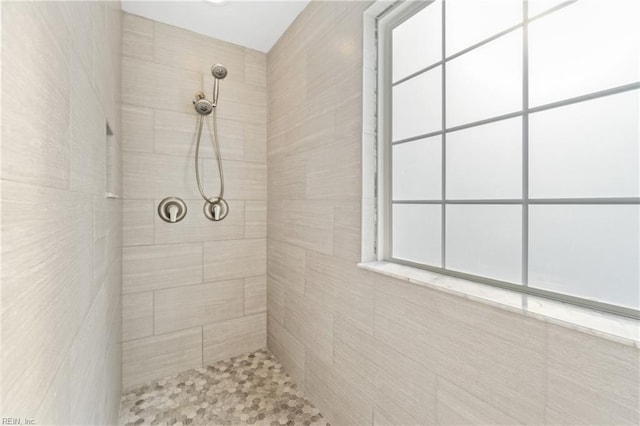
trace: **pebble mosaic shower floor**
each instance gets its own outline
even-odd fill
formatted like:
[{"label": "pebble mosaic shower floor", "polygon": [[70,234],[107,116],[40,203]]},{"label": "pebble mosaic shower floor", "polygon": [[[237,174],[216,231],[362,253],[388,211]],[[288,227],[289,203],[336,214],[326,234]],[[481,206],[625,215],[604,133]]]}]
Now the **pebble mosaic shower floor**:
[{"label": "pebble mosaic shower floor", "polygon": [[204,368],[193,369],[176,375],[163,378],[135,389],[122,396],[120,418],[120,425],[244,425],[248,424],[265,425],[329,425],[318,410],[305,398],[302,392],[284,371],[279,363],[268,350],[264,349],[252,353],[216,363]]}]

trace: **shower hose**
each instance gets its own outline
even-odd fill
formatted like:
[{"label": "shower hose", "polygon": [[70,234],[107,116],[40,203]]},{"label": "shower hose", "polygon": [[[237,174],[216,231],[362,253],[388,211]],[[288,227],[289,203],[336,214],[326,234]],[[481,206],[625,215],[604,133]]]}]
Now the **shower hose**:
[{"label": "shower hose", "polygon": [[201,180],[199,165],[199,153],[204,120],[205,115],[200,115],[197,136],[195,159],[195,165],[196,177],[198,189],[203,199],[207,202],[212,205],[218,204],[223,199],[224,191],[224,180],[221,155],[219,146],[218,135],[217,122],[216,107],[213,107],[212,115],[213,127],[213,145],[216,155],[218,168],[220,179],[220,189],[217,197],[209,197],[205,194]]}]

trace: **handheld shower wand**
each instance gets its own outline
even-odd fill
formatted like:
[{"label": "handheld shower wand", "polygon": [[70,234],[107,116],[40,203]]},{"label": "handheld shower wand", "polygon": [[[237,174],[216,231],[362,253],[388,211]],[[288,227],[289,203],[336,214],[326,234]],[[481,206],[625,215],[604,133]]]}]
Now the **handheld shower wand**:
[{"label": "handheld shower wand", "polygon": [[219,82],[227,76],[227,68],[220,64],[217,64],[211,67],[211,72],[214,78],[213,97],[212,104],[216,108],[219,94]]},{"label": "handheld shower wand", "polygon": [[[227,76],[227,70],[222,64],[215,64],[211,69],[214,80],[212,101],[207,100],[202,92],[196,93],[196,97],[193,102],[195,109],[200,115],[198,128],[195,158],[195,164],[196,178],[199,192],[205,201],[204,206],[204,212],[207,218],[211,220],[218,221],[225,218],[229,210],[227,202],[223,199],[224,193],[224,178],[218,136],[216,107],[219,93],[219,82]],[[216,154],[220,181],[220,190],[217,197],[208,197],[204,191],[201,180],[199,166],[199,155],[202,132],[204,120],[204,116],[212,113],[213,121],[213,143]]]}]

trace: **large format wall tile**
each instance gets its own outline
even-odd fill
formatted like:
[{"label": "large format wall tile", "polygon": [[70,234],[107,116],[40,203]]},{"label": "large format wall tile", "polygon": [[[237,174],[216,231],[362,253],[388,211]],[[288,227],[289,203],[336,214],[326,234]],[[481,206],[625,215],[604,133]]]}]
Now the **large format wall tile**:
[{"label": "large format wall tile", "polygon": [[214,362],[250,352],[265,347],[266,343],[266,313],[240,317],[207,325],[203,327],[203,355],[205,364],[210,364]]},{"label": "large format wall tile", "polygon": [[268,267],[269,279],[284,287],[289,291],[303,294],[305,291],[305,251],[300,248],[273,240],[268,240],[268,247],[269,254],[268,261]]},{"label": "large format wall tile", "polygon": [[[18,413],[43,399],[46,389],[68,352],[71,342],[92,302],[93,283],[92,264],[92,204],[90,199],[80,194],[2,180],[2,330],[3,336],[2,353],[3,405],[12,408]],[[35,314],[26,322],[24,309],[27,305]],[[43,203],[49,207],[45,211],[42,207]]]},{"label": "large format wall tile", "polygon": [[253,277],[248,277],[244,279],[244,311],[245,315],[266,312],[267,308],[267,287],[266,276]]},{"label": "large format wall tile", "polygon": [[150,381],[155,378],[173,374],[186,370],[202,366],[202,327],[196,327],[175,332],[131,341],[122,344],[123,391]]},{"label": "large format wall tile", "polygon": [[457,386],[439,377],[437,388],[437,416],[439,424],[448,425],[475,424],[512,425],[522,423],[485,402],[479,397],[474,396],[468,392],[462,387]]},{"label": "large format wall tile", "polygon": [[245,240],[235,240],[208,242],[204,243],[204,278],[206,281],[215,280],[239,278],[262,275],[266,273],[266,239],[247,239]]},{"label": "large format wall tile", "polygon": [[640,354],[637,349],[549,324],[548,329],[548,385],[547,408],[545,421],[550,424],[638,424],[640,420]]},{"label": "large format wall tile", "polygon": [[200,197],[195,181],[194,162],[193,158],[142,153],[127,152],[123,157],[123,172],[124,198],[129,199],[163,199],[169,196],[176,196],[184,199],[187,198],[196,199]]},{"label": "large format wall tile", "polygon": [[[545,327],[544,323],[468,302],[409,284],[400,283],[390,279],[376,279],[375,334],[379,339],[457,385],[462,386],[474,395],[483,395],[487,402],[522,422],[540,422],[544,416],[545,392],[545,354]],[[503,331],[505,323],[509,324],[508,333]]]},{"label": "large format wall tile", "polygon": [[148,292],[125,294],[122,295],[122,340],[125,341],[136,339],[153,335],[153,292],[149,291]]},{"label": "large format wall tile", "polygon": [[[2,178],[64,189],[68,188],[70,151],[68,130],[70,121],[69,102],[70,86],[68,29],[65,27],[67,35],[56,41],[49,29],[46,17],[41,14],[42,5],[34,3],[23,4],[18,2],[2,4],[2,53],[6,60],[2,61],[2,80],[3,84],[2,103]],[[34,99],[48,107],[48,114],[33,114]],[[31,46],[38,46],[37,51]]]},{"label": "large format wall tile", "polygon": [[269,202],[268,208],[273,211],[269,214],[269,231],[274,239],[289,243],[310,250],[326,254],[333,254],[333,203],[329,201],[313,201],[291,200],[289,201],[277,201]]},{"label": "large format wall tile", "polygon": [[[255,349],[266,345],[266,202],[267,180],[266,157],[266,55],[179,28],[124,13],[123,23],[123,80],[122,91],[124,134],[123,146],[124,228],[124,321],[123,338],[125,345],[176,334],[180,330],[205,328],[206,343],[198,342],[207,362],[226,357],[248,347]],[[196,136],[200,117],[191,103],[200,90],[211,100],[213,85],[210,67],[217,62],[227,66],[228,75],[221,83],[217,110],[218,134],[225,180],[224,196],[229,205],[229,215],[217,223],[206,219],[195,175]],[[215,197],[219,190],[218,164],[212,142],[213,122],[210,114],[204,118],[199,164],[204,192]],[[149,367],[141,378],[131,369],[123,369],[124,385],[160,378],[168,371],[180,371],[186,364],[172,352],[156,371]],[[158,216],[157,207],[161,200],[170,196],[182,198],[187,206],[187,216],[179,223],[166,223]],[[263,330],[260,339],[257,325],[261,320]]]},{"label": "large format wall tile", "polygon": [[289,375],[291,375],[299,386],[304,386],[305,354],[305,346],[292,335],[281,325],[271,317],[270,311],[267,320],[267,327],[268,331],[267,336],[268,346],[281,363]]},{"label": "large format wall tile", "polygon": [[180,244],[126,247],[123,250],[123,294],[194,284],[202,282],[202,244],[196,243],[194,244]]},{"label": "large format wall tile", "polygon": [[124,200],[122,208],[123,236],[123,246],[148,245],[153,244],[154,238],[154,219],[157,213],[154,208],[154,202],[151,200]]},{"label": "large format wall tile", "polygon": [[199,89],[201,79],[199,73],[156,63],[143,61],[128,57],[123,57],[122,102],[128,104],[143,107],[155,106],[160,109],[189,113],[193,112],[193,94]]},{"label": "large format wall tile", "polygon": [[[2,299],[0,303],[2,330],[2,367],[0,372],[2,412],[13,417],[32,418],[39,424],[112,424],[118,413],[115,395],[120,394],[120,310],[122,225],[120,200],[105,199],[107,176],[111,176],[115,193],[119,186],[121,125],[120,120],[121,10],[108,2],[2,2],[2,166],[0,183],[2,196]],[[107,150],[107,122],[112,131],[111,144]],[[45,106],[42,112],[33,112],[36,105]]]},{"label": "large format wall tile", "polygon": [[242,280],[230,280],[155,291],[154,297],[154,334],[159,334],[215,322],[230,318],[243,316],[243,308],[244,286]]},{"label": "large format wall tile", "polygon": [[123,18],[122,51],[123,55],[149,61],[153,60],[154,22],[151,20],[134,15],[125,13]]}]

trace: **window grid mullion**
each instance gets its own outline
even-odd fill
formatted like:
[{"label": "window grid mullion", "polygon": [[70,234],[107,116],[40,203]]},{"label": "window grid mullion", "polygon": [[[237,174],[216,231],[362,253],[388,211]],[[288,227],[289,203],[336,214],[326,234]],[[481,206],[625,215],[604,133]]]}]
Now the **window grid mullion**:
[{"label": "window grid mullion", "polygon": [[528,62],[528,1],[522,1],[523,13],[523,35],[522,44],[523,66],[522,70],[523,74],[522,101],[523,106],[522,125],[522,197],[523,201],[522,210],[522,243],[521,254],[522,258],[521,263],[521,280],[523,286],[529,286],[528,277],[529,273],[528,269],[529,257],[528,253],[529,249],[528,239],[529,235],[529,165],[528,157],[529,155],[529,134],[528,130],[529,118],[529,106],[528,97],[529,93],[528,80],[529,75]]},{"label": "window grid mullion", "polygon": [[442,190],[441,197],[442,201],[441,210],[441,260],[442,268],[446,268],[446,180],[446,122],[446,60],[446,3],[444,0],[441,5],[442,21],[441,28],[442,70],[441,68],[442,78],[442,90],[441,94],[442,98],[442,110],[441,114],[442,118],[441,155],[442,164],[441,167],[441,180]]}]

